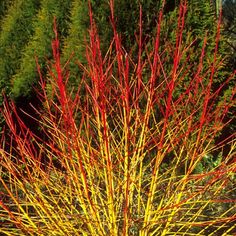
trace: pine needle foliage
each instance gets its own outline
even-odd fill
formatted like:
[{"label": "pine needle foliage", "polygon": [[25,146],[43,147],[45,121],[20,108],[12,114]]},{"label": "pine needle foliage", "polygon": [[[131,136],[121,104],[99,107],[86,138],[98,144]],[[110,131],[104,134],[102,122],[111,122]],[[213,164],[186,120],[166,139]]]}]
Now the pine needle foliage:
[{"label": "pine needle foliage", "polygon": [[12,93],[14,98],[23,97],[28,97],[32,95],[32,86],[37,86],[38,81],[37,68],[35,61],[35,57],[38,56],[38,62],[42,68],[45,68],[45,60],[47,57],[49,61],[52,56],[50,46],[53,35],[52,27],[53,23],[53,18],[56,17],[61,24],[61,30],[64,31],[66,27],[60,22],[66,22],[68,11],[70,5],[70,1],[43,0],[42,0],[40,9],[33,24],[33,28],[34,32],[25,48],[21,59],[19,72],[15,74],[13,78],[13,82]]},{"label": "pine needle foliage", "polygon": [[[39,6],[38,1],[32,0],[22,0],[14,2],[8,10],[3,19],[1,23],[0,42],[0,88],[1,92],[4,88],[6,94],[11,94],[12,79],[13,75],[17,73],[17,71],[20,67],[20,61],[25,44],[28,42],[33,33],[33,24],[32,24],[34,17],[36,14]],[[3,100],[2,96],[0,94],[0,104],[2,104]]]}]

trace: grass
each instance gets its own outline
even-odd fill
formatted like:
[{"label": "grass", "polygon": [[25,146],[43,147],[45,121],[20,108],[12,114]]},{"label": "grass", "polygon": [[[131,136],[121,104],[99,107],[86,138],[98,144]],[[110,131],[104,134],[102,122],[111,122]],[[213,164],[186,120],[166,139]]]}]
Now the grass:
[{"label": "grass", "polygon": [[[43,77],[38,66],[41,90],[39,94],[44,109],[35,112],[41,117],[38,121],[44,139],[37,137],[18,116],[13,104],[5,103],[3,113],[10,130],[9,139],[6,134],[2,137],[1,158],[1,168],[0,229],[1,235],[129,235],[232,235],[236,232],[234,224],[236,219],[235,199],[235,136],[228,141],[231,148],[228,154],[222,158],[218,157],[211,168],[202,167],[201,171],[196,171],[212,153],[222,147],[226,142],[219,146],[214,145],[214,139],[225,125],[223,121],[230,107],[234,105],[233,97],[235,93],[235,87],[228,98],[218,104],[218,96],[223,85],[213,93],[212,85],[221,63],[217,58],[219,34],[216,39],[216,47],[213,61],[209,63],[209,68],[203,68],[207,38],[204,39],[201,56],[193,75],[185,82],[189,67],[185,54],[192,46],[182,43],[186,4],[180,5],[174,50],[160,49],[160,37],[162,17],[162,10],[159,14],[156,37],[150,50],[142,51],[142,28],[140,23],[138,60],[130,53],[125,51],[116,29],[111,0],[111,20],[114,33],[114,38],[106,55],[102,56],[99,37],[90,11],[91,24],[89,41],[86,52],[87,65],[78,64],[84,71],[78,86],[72,92],[67,82],[70,76],[65,65],[60,64],[60,47],[55,24],[55,39],[52,43],[54,61],[48,65],[48,78]],[[173,57],[173,64],[170,70],[166,66],[166,57]],[[234,78],[233,73],[225,83]]]}]

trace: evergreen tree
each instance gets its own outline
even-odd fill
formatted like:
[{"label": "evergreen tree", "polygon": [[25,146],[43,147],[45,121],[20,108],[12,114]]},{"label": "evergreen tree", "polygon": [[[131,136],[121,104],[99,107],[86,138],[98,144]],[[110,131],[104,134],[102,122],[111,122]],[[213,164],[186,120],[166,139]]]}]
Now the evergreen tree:
[{"label": "evergreen tree", "polygon": [[51,42],[54,37],[53,28],[53,22],[54,16],[57,20],[58,28],[60,34],[67,34],[66,26],[66,22],[68,15],[71,1],[67,0],[42,0],[40,9],[33,24],[33,28],[34,32],[29,41],[29,42],[24,49],[22,57],[20,61],[20,68],[17,73],[13,78],[13,84],[12,93],[15,98],[22,97],[30,97],[34,91],[33,86],[37,86],[38,80],[38,75],[35,58],[37,57],[40,67],[45,71],[45,65],[46,59],[50,60],[52,57]]},{"label": "evergreen tree", "polygon": [[77,83],[78,85],[78,80],[80,76],[80,70],[78,65],[78,61],[84,63],[85,63],[85,42],[88,37],[88,31],[90,23],[89,21],[88,2],[83,0],[75,0],[72,4],[70,12],[70,17],[68,21],[68,35],[63,37],[62,56],[61,60],[64,65],[69,59],[69,64],[68,68],[70,72],[70,85],[71,87]]},{"label": "evergreen tree", "polygon": [[[12,77],[20,67],[20,60],[22,56],[22,51],[24,47],[33,33],[33,29],[32,22],[37,11],[39,6],[38,0],[20,0],[15,2],[9,9],[2,22],[1,27],[2,29],[0,33],[0,90],[5,90],[6,94],[9,94],[11,90]],[[2,98],[0,94],[0,105],[2,102]]]}]

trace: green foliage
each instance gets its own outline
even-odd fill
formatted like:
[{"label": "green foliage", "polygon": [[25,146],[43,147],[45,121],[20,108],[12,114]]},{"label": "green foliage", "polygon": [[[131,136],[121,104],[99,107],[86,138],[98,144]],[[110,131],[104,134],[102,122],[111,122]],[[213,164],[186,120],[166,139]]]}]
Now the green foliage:
[{"label": "green foliage", "polygon": [[[0,23],[3,17],[4,17],[7,10],[10,6],[13,1],[14,0],[1,0],[0,3]],[[1,28],[1,22],[0,24],[0,30]]]},{"label": "green foliage", "polygon": [[37,58],[39,65],[43,68],[45,68],[45,59],[46,57],[49,61],[52,56],[50,45],[50,43],[53,37],[53,25],[52,27],[54,17],[56,18],[58,23],[61,34],[67,35],[65,22],[66,22],[71,1],[42,0],[40,9],[33,23],[33,28],[34,32],[24,50],[20,62],[20,67],[17,74],[13,78],[13,85],[12,92],[14,97],[16,98],[20,96],[26,97],[30,95],[33,91],[33,86],[38,86],[38,76],[35,59]]},{"label": "green foliage", "polygon": [[211,154],[207,155],[206,154],[196,166],[194,170],[194,173],[199,174],[208,172],[213,170],[217,167],[222,163],[222,157],[223,156],[219,155],[216,157],[215,157]]},{"label": "green foliage", "polygon": [[[8,96],[11,90],[12,77],[20,67],[20,60],[22,56],[22,51],[24,47],[33,33],[33,27],[32,22],[38,9],[39,5],[37,0],[21,0],[15,2],[9,9],[3,20],[1,25],[2,29],[0,33],[0,90],[4,89]],[[2,102],[2,98],[0,94],[0,105]]]},{"label": "green foliage", "polygon": [[236,1],[234,0],[226,0],[224,1],[223,2],[223,13],[222,11],[223,17],[223,34],[225,35],[226,43],[228,44],[229,48],[228,52],[229,56],[229,65],[234,69],[236,69]]},{"label": "green foliage", "polygon": [[62,58],[62,63],[65,64],[69,59],[69,64],[67,68],[70,72],[70,86],[72,87],[78,85],[78,81],[81,76],[81,71],[79,68],[78,62],[85,63],[85,48],[86,40],[88,37],[88,31],[90,23],[89,21],[88,2],[83,0],[79,1],[75,0],[72,4],[70,12],[70,17],[68,20],[68,35],[64,35],[63,39]]}]

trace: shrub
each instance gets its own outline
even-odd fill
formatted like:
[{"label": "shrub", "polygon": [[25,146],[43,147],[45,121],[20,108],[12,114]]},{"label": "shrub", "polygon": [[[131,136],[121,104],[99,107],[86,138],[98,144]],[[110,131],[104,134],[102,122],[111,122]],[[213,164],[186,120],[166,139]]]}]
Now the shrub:
[{"label": "shrub", "polygon": [[[180,5],[174,45],[166,40],[166,47],[175,47],[172,51],[159,48],[162,15],[163,11],[159,12],[156,37],[150,50],[140,47],[138,64],[133,63],[132,55],[125,51],[115,27],[113,9],[111,0],[111,19],[113,24],[114,38],[111,44],[111,52],[102,57],[99,38],[90,10],[91,25],[89,43],[86,50],[87,65],[79,65],[85,71],[77,90],[76,96],[67,90],[67,82],[70,75],[66,69],[60,62],[60,50],[58,36],[55,28],[55,39],[52,44],[54,63],[49,65],[49,78],[43,78],[38,65],[42,91],[39,96],[44,106],[43,111],[37,111],[40,115],[38,122],[45,135],[44,142],[31,132],[15,112],[14,104],[4,104],[4,115],[11,132],[12,144],[8,150],[4,135],[2,139],[1,158],[1,173],[0,180],[2,184],[0,206],[1,233],[8,235],[182,235],[232,235],[235,230],[234,223],[236,215],[235,206],[235,164],[233,157],[235,150],[235,139],[231,140],[231,151],[224,158],[216,157],[217,162],[210,168],[198,171],[199,165],[204,163],[214,150],[220,148],[214,145],[214,138],[225,125],[222,121],[233,103],[234,88],[226,100],[216,106],[215,102],[223,84],[216,91],[212,91],[211,87],[221,62],[217,61],[217,47],[220,33],[217,34],[214,56],[208,68],[202,68],[207,38],[204,39],[201,56],[196,70],[186,84],[182,83],[189,69],[188,58],[184,56],[191,46],[182,41],[186,7],[186,3]],[[173,57],[173,64],[166,65],[166,57]],[[182,92],[175,93],[181,83],[183,85]],[[138,37],[139,45],[142,45],[142,37]],[[50,82],[50,91],[45,88]],[[225,83],[234,77],[233,73]],[[140,23],[140,36],[142,30]]]}]

